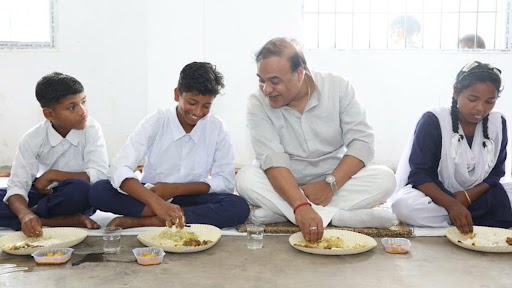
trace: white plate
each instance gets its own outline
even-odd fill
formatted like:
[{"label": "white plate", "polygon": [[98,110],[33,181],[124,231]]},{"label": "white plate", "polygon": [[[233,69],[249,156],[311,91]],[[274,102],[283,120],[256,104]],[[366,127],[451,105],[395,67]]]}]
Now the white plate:
[{"label": "white plate", "polygon": [[43,237],[49,237],[48,241],[52,241],[52,243],[41,247],[32,247],[15,250],[4,249],[4,247],[16,244],[22,242],[27,242],[32,243],[38,241],[38,238],[25,236],[21,231],[12,233],[4,236],[0,238],[0,248],[7,253],[17,255],[30,255],[38,250],[45,248],[69,248],[83,241],[87,236],[87,232],[81,229],[75,228],[43,228]]},{"label": "white plate", "polygon": [[[461,247],[472,250],[484,252],[503,253],[512,252],[512,245],[504,246],[476,246],[460,243],[468,239],[467,235],[462,235],[456,227],[451,227],[447,229],[445,234],[448,239],[455,244]],[[512,237],[512,230],[509,230],[500,228],[496,228],[480,226],[473,226],[473,233],[479,235],[477,234],[494,235],[500,237]]]},{"label": "white plate", "polygon": [[293,245],[299,242],[305,240],[301,232],[297,232],[289,237],[289,242],[294,248],[307,253],[323,255],[346,255],[362,253],[371,250],[378,244],[373,238],[366,235],[355,232],[333,229],[329,229],[324,231],[324,237],[340,237],[348,247],[352,247],[357,244],[366,244],[367,246],[363,248],[356,249],[352,248],[340,249],[329,249],[307,248]]},{"label": "white plate", "polygon": [[190,224],[190,227],[185,227],[184,231],[197,233],[199,240],[208,240],[213,241],[206,245],[199,246],[193,247],[185,247],[163,246],[158,244],[151,241],[151,238],[159,234],[163,228],[162,229],[147,231],[139,234],[137,238],[140,242],[149,247],[149,246],[162,248],[164,251],[178,253],[184,253],[197,252],[205,250],[215,245],[221,237],[222,233],[220,229],[216,227],[211,225],[199,224]]}]

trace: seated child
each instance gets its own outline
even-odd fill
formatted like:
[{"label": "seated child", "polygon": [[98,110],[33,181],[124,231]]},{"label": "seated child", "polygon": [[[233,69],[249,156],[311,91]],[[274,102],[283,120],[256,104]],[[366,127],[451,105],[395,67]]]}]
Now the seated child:
[{"label": "seated child", "polygon": [[86,105],[86,97],[83,86],[77,79],[65,74],[54,72],[43,77],[36,85],[36,97],[42,108],[45,120],[26,132],[20,140],[10,176],[7,189],[0,189],[0,195],[4,201],[0,205],[0,226],[22,231],[28,237],[42,236],[42,226],[64,226],[85,227],[91,229],[98,229],[99,225],[88,217],[95,211],[89,203],[88,194],[92,183],[107,177],[108,163],[106,148],[101,127],[95,120],[89,117]]},{"label": "seated child", "polygon": [[[244,199],[234,194],[234,156],[231,140],[221,120],[216,116],[209,114],[213,101],[223,86],[223,77],[211,63],[194,62],[185,66],[180,73],[178,87],[174,89],[174,100],[178,103],[177,107],[160,110],[144,119],[130,136],[127,142],[113,161],[109,171],[109,180],[101,180],[93,185],[90,195],[90,202],[95,208],[124,216],[113,219],[107,226],[116,226],[125,228],[149,226],[164,226],[168,223],[175,223],[185,217],[187,223],[208,224],[221,228],[235,226],[245,222],[249,213],[249,207]],[[141,182],[136,178],[134,171],[145,157],[145,162]]]},{"label": "seated child", "polygon": [[508,138],[506,121],[504,115],[493,110],[500,93],[501,83],[501,71],[493,66],[475,61],[464,66],[458,74],[455,81],[451,107],[442,107],[433,109],[423,114],[416,127],[413,140],[397,170],[397,182],[400,189],[394,197],[392,207],[394,212],[401,221],[415,226],[438,227],[445,227],[454,224],[462,234],[472,233],[474,225],[508,228],[512,226],[512,183],[500,183],[505,177],[511,177],[505,174]]}]

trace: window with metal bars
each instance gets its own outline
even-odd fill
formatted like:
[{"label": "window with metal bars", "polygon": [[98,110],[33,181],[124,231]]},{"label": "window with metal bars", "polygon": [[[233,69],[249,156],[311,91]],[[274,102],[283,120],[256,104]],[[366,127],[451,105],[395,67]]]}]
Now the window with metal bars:
[{"label": "window with metal bars", "polygon": [[0,49],[28,49],[51,48],[55,48],[55,12],[54,7],[57,0],[0,0]]},{"label": "window with metal bars", "polygon": [[304,44],[306,48],[367,49],[463,49],[467,48],[476,49],[510,50],[511,46],[510,32],[511,26],[511,0],[303,0],[303,12]]}]

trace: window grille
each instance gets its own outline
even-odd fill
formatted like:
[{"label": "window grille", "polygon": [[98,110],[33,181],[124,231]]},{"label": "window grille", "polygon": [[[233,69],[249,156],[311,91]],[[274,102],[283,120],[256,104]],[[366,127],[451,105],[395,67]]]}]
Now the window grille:
[{"label": "window grille", "polygon": [[[303,0],[303,11],[304,43],[306,48],[368,49],[484,49],[481,45],[482,39],[485,44],[485,49],[506,50],[510,50],[511,44],[510,34],[511,0]],[[467,38],[464,42],[463,36]]]}]

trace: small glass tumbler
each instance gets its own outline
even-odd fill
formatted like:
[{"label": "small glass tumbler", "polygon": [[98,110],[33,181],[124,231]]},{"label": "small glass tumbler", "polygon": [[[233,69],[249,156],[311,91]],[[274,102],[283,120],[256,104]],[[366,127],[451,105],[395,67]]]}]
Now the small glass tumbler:
[{"label": "small glass tumbler", "polygon": [[120,249],[121,245],[121,236],[122,228],[120,227],[107,227],[104,229],[103,236],[103,247],[104,253],[113,254],[118,253]]},{"label": "small glass tumbler", "polygon": [[248,224],[246,225],[247,231],[247,247],[250,249],[256,250],[257,249],[261,249],[263,246],[264,226],[265,227],[263,224]]}]

